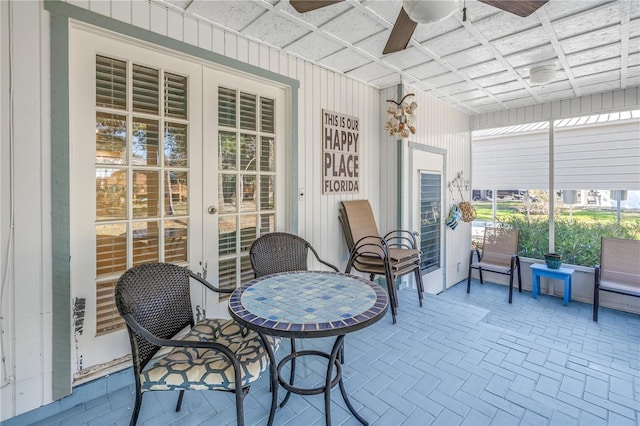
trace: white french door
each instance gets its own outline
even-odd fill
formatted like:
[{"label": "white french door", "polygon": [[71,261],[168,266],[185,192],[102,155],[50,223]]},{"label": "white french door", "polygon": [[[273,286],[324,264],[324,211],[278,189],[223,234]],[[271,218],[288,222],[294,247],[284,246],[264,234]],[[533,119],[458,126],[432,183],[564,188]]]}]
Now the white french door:
[{"label": "white french door", "polygon": [[443,155],[419,149],[411,149],[411,196],[410,223],[422,250],[421,269],[425,291],[436,295],[445,289],[444,275],[444,245],[443,206],[442,200],[444,191],[443,178]]},{"label": "white french door", "polygon": [[[113,302],[113,290],[120,275],[129,267],[148,262],[169,262],[186,266],[220,286],[233,287],[252,278],[248,255],[249,244],[261,233],[283,227],[283,182],[277,165],[283,165],[285,91],[245,77],[234,77],[186,57],[146,45],[140,45],[82,26],[74,26],[70,33],[70,192],[71,295],[74,307],[71,344],[75,379],[82,380],[87,371],[98,370],[131,353],[124,325]],[[193,303],[198,315],[227,316],[226,300],[219,300],[216,294],[194,285]]]}]

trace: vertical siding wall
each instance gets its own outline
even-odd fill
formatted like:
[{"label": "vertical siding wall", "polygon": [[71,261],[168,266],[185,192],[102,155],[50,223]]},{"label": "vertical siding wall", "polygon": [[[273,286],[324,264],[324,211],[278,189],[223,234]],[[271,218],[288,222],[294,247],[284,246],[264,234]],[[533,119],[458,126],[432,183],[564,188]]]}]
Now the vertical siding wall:
[{"label": "vertical siding wall", "polygon": [[[458,172],[462,172],[465,180],[470,180],[471,170],[469,118],[466,114],[447,105],[434,97],[409,87],[404,89],[404,93],[415,93],[414,97],[407,100],[417,102],[418,106],[415,112],[416,118],[416,134],[403,141],[398,141],[397,136],[388,136],[383,129],[387,107],[394,105],[386,102],[387,98],[398,100],[398,89],[394,87],[381,91],[381,153],[384,165],[381,170],[381,197],[383,201],[380,207],[380,231],[384,233],[408,222],[408,161],[408,141],[446,150],[445,178],[443,183],[445,186]],[[445,226],[444,231],[447,246],[446,259],[447,288],[467,277],[466,268],[470,251],[471,224],[462,222],[454,231]],[[403,192],[402,197],[402,219],[398,220],[397,198],[398,188],[398,145],[401,145]],[[454,201],[446,189],[444,202],[445,212],[451,207],[452,203],[461,201],[457,193]],[[465,199],[469,202],[470,190],[465,192]]]}]

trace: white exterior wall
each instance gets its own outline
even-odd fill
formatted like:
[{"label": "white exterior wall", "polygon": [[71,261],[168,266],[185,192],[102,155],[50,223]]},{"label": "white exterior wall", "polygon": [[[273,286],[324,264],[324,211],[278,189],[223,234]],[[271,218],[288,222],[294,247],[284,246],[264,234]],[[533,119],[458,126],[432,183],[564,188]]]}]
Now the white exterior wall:
[{"label": "white exterior wall", "polygon": [[[0,258],[2,262],[2,349],[5,360],[0,369],[0,419],[4,420],[52,402],[52,342],[51,189],[50,86],[49,53],[50,45],[49,16],[41,1],[0,2],[2,110],[0,165],[2,184],[0,211]],[[380,111],[384,112],[386,96],[369,86],[198,21],[156,4],[139,1],[74,1],[70,3],[92,11],[295,79],[300,81],[298,117],[298,154],[299,186],[306,193],[298,202],[298,233],[310,241],[325,258],[343,268],[348,257],[337,217],[338,201],[345,199],[368,198],[377,212],[384,204],[385,210],[379,215],[385,223],[396,214],[386,211],[395,204],[386,202],[390,195],[395,199],[396,188],[387,175],[396,176],[396,162],[388,160],[387,151],[395,153],[395,144],[384,136]],[[360,193],[347,195],[323,195],[321,185],[321,112],[323,108],[358,117],[361,123]],[[418,96],[419,112],[417,141],[448,149],[449,170],[463,170],[470,176],[468,117],[427,96]],[[448,258],[469,250],[455,250],[456,244],[468,245],[470,230],[460,226],[448,246]],[[11,240],[11,180],[14,184],[15,228]],[[13,113],[10,117],[9,98],[10,84],[8,72],[11,58]],[[460,274],[448,274],[450,283],[464,278]],[[10,143],[10,118],[14,124],[13,146]],[[11,149],[14,165],[11,169]]]}]

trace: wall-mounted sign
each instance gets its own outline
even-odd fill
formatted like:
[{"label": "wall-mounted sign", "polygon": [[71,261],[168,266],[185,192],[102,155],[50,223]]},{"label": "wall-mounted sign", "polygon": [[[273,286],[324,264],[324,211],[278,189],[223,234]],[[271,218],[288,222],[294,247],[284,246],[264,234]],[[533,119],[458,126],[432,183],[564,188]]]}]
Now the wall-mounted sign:
[{"label": "wall-mounted sign", "polygon": [[323,194],[332,193],[351,193],[359,191],[359,152],[360,148],[359,127],[359,119],[354,117],[322,109],[323,163]]}]

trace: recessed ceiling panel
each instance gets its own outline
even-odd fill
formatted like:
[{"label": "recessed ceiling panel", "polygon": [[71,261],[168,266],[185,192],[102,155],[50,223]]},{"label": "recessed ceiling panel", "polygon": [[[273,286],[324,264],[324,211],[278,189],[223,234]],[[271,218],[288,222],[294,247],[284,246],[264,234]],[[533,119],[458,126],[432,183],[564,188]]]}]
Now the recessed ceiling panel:
[{"label": "recessed ceiling panel", "polygon": [[483,98],[487,97],[487,95],[484,91],[477,89],[473,90],[467,91],[466,92],[462,92],[452,96],[455,99],[467,103],[467,101],[474,99]]},{"label": "recessed ceiling panel", "polygon": [[536,104],[537,103],[536,99],[530,96],[525,96],[527,97],[524,97],[507,101],[503,102],[507,105],[508,108],[514,108],[523,107]]},{"label": "recessed ceiling panel", "polygon": [[492,60],[483,63],[466,68],[465,68],[460,71],[472,79],[485,75],[497,73],[504,70],[504,65],[496,60]]},{"label": "recessed ceiling panel", "polygon": [[255,2],[245,1],[217,1],[195,0],[187,7],[189,13],[196,14],[204,17],[236,31],[241,31],[256,19],[267,12],[266,8]]},{"label": "recessed ceiling panel", "polygon": [[571,84],[568,80],[558,77],[553,81],[544,85],[535,86],[531,86],[535,93],[539,95],[542,94],[548,95],[556,92],[569,90],[573,90]]},{"label": "recessed ceiling panel", "polygon": [[582,12],[595,8],[597,8],[601,5],[610,1],[608,0],[596,0],[574,1],[558,1],[551,0],[543,6],[545,12],[552,21],[559,20],[563,18],[579,15]]},{"label": "recessed ceiling panel", "polygon": [[290,44],[304,35],[309,33],[308,29],[280,15],[273,13],[267,13],[260,17],[246,28],[242,33],[254,38],[279,47],[283,47]]},{"label": "recessed ceiling panel", "polygon": [[322,30],[330,33],[335,36],[352,44],[365,39],[381,31],[386,29],[374,20],[359,10],[353,9],[331,20],[321,27]]},{"label": "recessed ceiling panel", "polygon": [[620,57],[621,53],[621,48],[620,43],[614,43],[607,46],[602,46],[598,48],[588,49],[581,52],[570,55],[567,56],[567,61],[571,67],[583,65],[591,63]]},{"label": "recessed ceiling panel", "polygon": [[320,63],[329,67],[343,72],[347,72],[371,62],[372,60],[358,53],[348,49],[344,49],[321,60]]},{"label": "recessed ceiling panel", "polygon": [[499,100],[504,102],[510,100],[522,98],[527,97],[531,97],[531,95],[529,91],[525,89],[520,89],[518,90],[510,91],[495,95],[495,97]]},{"label": "recessed ceiling panel", "polygon": [[572,68],[572,71],[575,78],[579,77],[620,69],[620,58],[616,58],[608,60],[601,61],[582,66],[577,66]]},{"label": "recessed ceiling panel", "polygon": [[480,42],[473,37],[467,30],[463,28],[458,29],[422,43],[426,47],[441,57],[457,52],[469,49],[480,44]]},{"label": "recessed ceiling panel", "polygon": [[436,61],[432,60],[411,68],[405,71],[421,80],[440,74],[446,73],[450,70]]},{"label": "recessed ceiling panel", "polygon": [[433,86],[440,88],[444,86],[448,86],[464,82],[464,80],[453,73],[445,73],[439,75],[427,78],[427,79],[422,80]]},{"label": "recessed ceiling panel", "polygon": [[454,67],[459,69],[485,62],[494,59],[494,55],[481,45],[478,46],[443,57],[442,59],[446,61]]},{"label": "recessed ceiling panel", "polygon": [[519,90],[523,88],[523,84],[517,80],[512,80],[514,81],[506,82],[502,83],[491,86],[486,87],[486,90],[495,95],[498,94],[513,91]]},{"label": "recessed ceiling panel", "polygon": [[612,2],[601,5],[582,12],[570,15],[562,19],[553,21],[556,35],[560,40],[590,31],[596,30],[607,26],[616,25],[620,23],[622,3],[627,0]]},{"label": "recessed ceiling panel", "polygon": [[569,38],[559,41],[565,54],[570,54],[575,52],[584,51],[586,47],[592,49],[598,46],[609,45],[620,42],[620,25],[617,25],[591,32],[574,37]]},{"label": "recessed ceiling panel", "polygon": [[457,83],[446,86],[447,87],[440,86],[440,90],[448,95],[454,95],[470,91],[477,90],[477,86],[473,85],[473,84],[466,81],[462,81]]},{"label": "recessed ceiling panel", "polygon": [[372,62],[359,68],[352,70],[346,74],[362,81],[369,82],[375,80],[393,73],[390,69],[386,67],[375,62]]},{"label": "recessed ceiling panel", "polygon": [[401,51],[395,52],[386,56],[385,61],[394,66],[402,70],[404,70],[425,62],[430,59],[426,54],[419,50],[414,47],[409,47]]},{"label": "recessed ceiling panel", "polygon": [[554,101],[557,100],[568,99],[574,97],[575,97],[575,93],[570,89],[562,91],[554,92],[547,94],[543,94],[539,95],[539,98],[544,102]]},{"label": "recessed ceiling panel", "polygon": [[387,75],[377,79],[376,79],[369,82],[377,87],[384,88],[392,86],[400,83],[401,82],[399,74],[395,73]]},{"label": "recessed ceiling panel", "polygon": [[486,75],[473,79],[474,82],[483,87],[492,86],[503,83],[512,81],[516,78],[512,73],[505,71],[501,71],[496,73]]},{"label": "recessed ceiling panel", "polygon": [[508,13],[495,13],[479,20],[470,20],[473,26],[486,38],[490,41],[512,35],[539,25],[539,21],[536,19],[522,18],[514,14]]},{"label": "recessed ceiling panel", "polygon": [[538,26],[523,32],[492,41],[493,46],[504,56],[510,55],[514,53],[546,45],[550,42],[541,26]]},{"label": "recessed ceiling panel", "polygon": [[344,46],[339,43],[332,40],[318,32],[312,32],[290,44],[291,45],[286,46],[287,50],[311,60],[316,61],[344,49]]},{"label": "recessed ceiling panel", "polygon": [[620,70],[613,70],[607,72],[599,73],[577,78],[576,83],[581,89],[585,87],[593,86],[599,84],[609,83],[614,82],[618,83],[620,80]]}]

